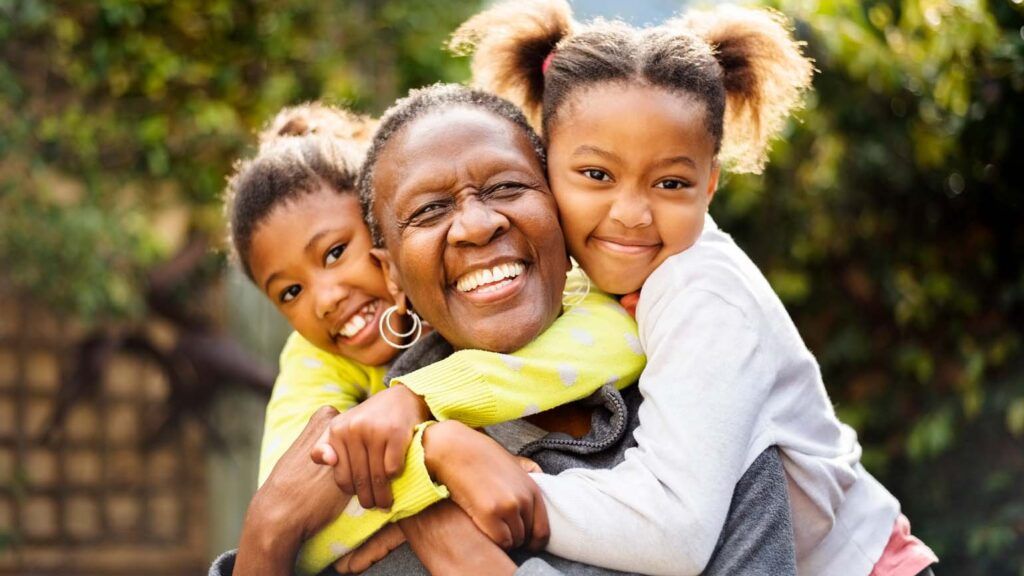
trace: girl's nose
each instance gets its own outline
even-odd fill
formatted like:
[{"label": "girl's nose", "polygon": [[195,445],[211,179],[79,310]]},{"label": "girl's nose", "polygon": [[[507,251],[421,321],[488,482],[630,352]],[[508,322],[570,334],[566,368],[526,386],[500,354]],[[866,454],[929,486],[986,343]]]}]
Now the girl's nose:
[{"label": "girl's nose", "polygon": [[615,199],[609,211],[609,218],[627,228],[641,228],[649,226],[653,223],[653,216],[647,196],[642,193],[637,193],[631,190],[626,190],[619,194]]},{"label": "girl's nose", "polygon": [[320,282],[315,287],[316,291],[315,298],[315,313],[317,318],[322,320],[337,310],[348,296],[348,290],[341,284],[337,282]]}]

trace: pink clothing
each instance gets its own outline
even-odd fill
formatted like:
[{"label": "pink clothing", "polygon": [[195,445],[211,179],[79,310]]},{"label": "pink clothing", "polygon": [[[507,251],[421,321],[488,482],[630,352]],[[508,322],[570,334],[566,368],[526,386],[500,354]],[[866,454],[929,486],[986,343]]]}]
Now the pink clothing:
[{"label": "pink clothing", "polygon": [[930,548],[910,533],[910,523],[905,515],[901,514],[897,517],[889,540],[879,560],[869,576],[914,576],[926,568],[938,562],[938,558]]}]

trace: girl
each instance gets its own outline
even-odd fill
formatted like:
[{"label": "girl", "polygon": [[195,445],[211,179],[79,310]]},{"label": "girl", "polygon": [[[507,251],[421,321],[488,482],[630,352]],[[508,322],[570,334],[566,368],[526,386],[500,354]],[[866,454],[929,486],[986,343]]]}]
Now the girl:
[{"label": "girl", "polygon": [[521,105],[542,132],[548,151],[548,172],[571,253],[601,290],[627,296],[641,289],[636,311],[648,364],[639,384],[645,400],[640,412],[639,449],[612,473],[581,473],[589,482],[572,484],[548,477],[536,478],[547,498],[552,535],[548,550],[570,558],[608,556],[596,563],[613,566],[620,514],[576,516],[552,503],[564,491],[605,511],[631,502],[621,487],[649,480],[651,497],[669,504],[680,500],[697,521],[692,530],[694,553],[704,558],[721,524],[735,481],[757,453],[773,443],[782,449],[790,486],[799,571],[806,574],[917,574],[936,561],[934,554],[912,535],[896,500],[860,464],[861,449],[854,431],[837,420],[815,361],[765,278],[728,235],[720,231],[707,213],[722,164],[736,171],[759,171],[765,161],[767,145],[810,84],[812,67],[775,13],[730,7],[690,14],[655,28],[638,29],[616,22],[574,23],[564,1],[501,4],[471,19],[456,32],[451,45],[458,51],[473,52],[474,82]]},{"label": "girl", "polygon": [[[636,333],[635,323],[610,307],[615,301],[595,291],[577,304],[582,313],[562,316],[533,343],[510,355],[468,350],[427,369],[406,376],[409,387],[397,385],[385,391],[384,376],[389,363],[417,330],[418,317],[396,309],[371,248],[371,240],[353,187],[373,121],[316,103],[283,110],[262,134],[256,157],[239,163],[228,182],[228,212],[232,247],[245,273],[279,309],[295,330],[281,352],[280,371],[267,411],[259,478],[261,485],[317,409],[328,404],[341,412],[332,425],[345,432],[334,459],[336,481],[360,499],[351,501],[344,514],[308,542],[297,560],[300,572],[317,573],[391,521],[412,515],[447,495],[445,488],[434,484],[424,462],[420,428],[414,435],[413,427],[436,414],[485,426],[518,417],[528,410],[543,410],[586,396],[609,381],[613,374],[620,386],[634,381],[645,361],[620,335]],[[474,278],[467,290],[483,290],[504,280],[489,269],[487,278]],[[581,332],[592,336],[590,345],[567,350],[563,344]],[[529,388],[520,385],[525,374],[535,383]],[[386,407],[386,417],[377,417],[376,407]],[[414,325],[398,322],[398,318],[413,319]]]}]

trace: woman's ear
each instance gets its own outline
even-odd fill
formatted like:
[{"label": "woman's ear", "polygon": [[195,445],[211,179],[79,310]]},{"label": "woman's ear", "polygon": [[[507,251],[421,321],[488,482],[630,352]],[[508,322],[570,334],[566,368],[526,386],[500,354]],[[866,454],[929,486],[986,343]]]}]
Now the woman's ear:
[{"label": "woman's ear", "polygon": [[710,176],[708,183],[708,187],[706,191],[707,199],[707,204],[710,205],[716,193],[720,174],[720,163],[716,158],[712,164]]},{"label": "woman's ear", "polygon": [[384,276],[386,287],[394,302],[397,307],[397,312],[403,316],[407,313],[408,306],[406,297],[399,280],[399,276],[397,268],[393,263],[389,254],[385,248],[372,248],[370,252],[373,258],[377,260],[381,267]]}]

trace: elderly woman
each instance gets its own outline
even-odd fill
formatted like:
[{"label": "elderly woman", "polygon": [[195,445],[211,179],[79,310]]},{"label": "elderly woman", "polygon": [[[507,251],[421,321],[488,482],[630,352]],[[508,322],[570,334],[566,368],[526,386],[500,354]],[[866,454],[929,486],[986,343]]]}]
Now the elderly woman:
[{"label": "elderly woman", "polygon": [[[418,91],[395,105],[384,117],[364,166],[360,187],[366,216],[377,244],[387,248],[379,254],[397,303],[407,302],[435,329],[392,366],[392,376],[413,370],[465,347],[510,352],[531,341],[560,315],[567,257],[555,204],[545,179],[544,154],[538,138],[515,107],[497,97],[457,86],[438,85]],[[524,531],[534,530],[534,544],[541,544],[546,524],[545,507],[531,478],[521,470],[509,451],[533,458],[549,475],[580,468],[607,469],[623,461],[625,450],[636,445],[633,435],[641,398],[635,386],[621,392],[608,385],[588,400],[488,430],[504,449],[482,433],[451,421],[430,426],[423,436],[428,470],[449,486],[456,503],[469,500],[466,491],[493,490],[516,502],[534,500],[533,509],[524,511]],[[707,574],[779,574],[796,573],[785,478],[777,452],[770,447],[751,465],[737,484],[729,513],[710,559],[687,558],[688,543],[673,533],[675,510],[632,527],[635,534],[624,538],[616,567],[638,572],[681,573],[703,570]],[[318,413],[255,496],[246,519],[236,565],[240,574],[288,572],[302,540],[340,513],[343,504],[329,470],[309,462],[308,452],[330,413]],[[613,572],[551,555],[508,554],[479,531],[474,517],[449,500],[398,523],[409,545],[400,547],[370,569],[370,574],[449,573],[535,573],[599,574]],[[476,270],[506,263],[520,263],[524,272],[492,290],[463,292],[455,288],[458,279]],[[210,574],[228,574],[235,560],[230,554],[217,561]],[[544,481],[581,481],[571,476],[546,476]]]}]

